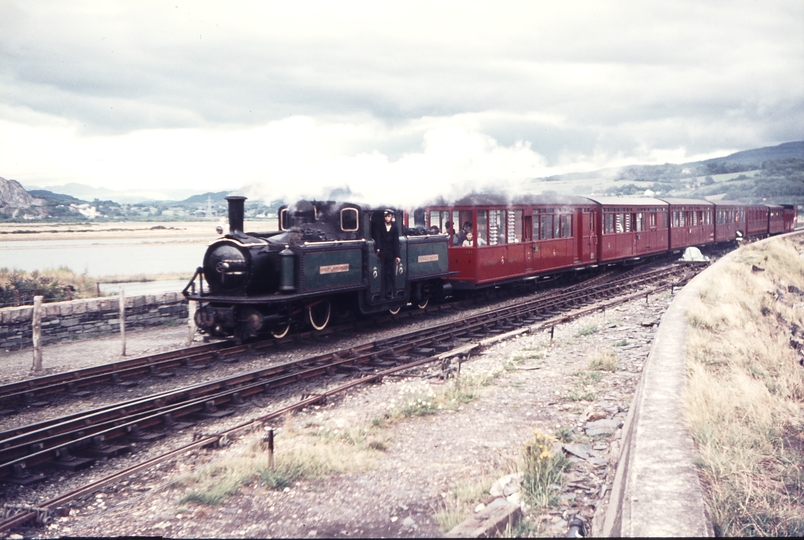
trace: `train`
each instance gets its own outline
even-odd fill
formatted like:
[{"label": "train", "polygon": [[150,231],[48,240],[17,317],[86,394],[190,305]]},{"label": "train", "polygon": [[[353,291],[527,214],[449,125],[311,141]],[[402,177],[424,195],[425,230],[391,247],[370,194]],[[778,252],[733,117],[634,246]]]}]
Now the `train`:
[{"label": "train", "polygon": [[[546,195],[524,196],[511,200],[500,194],[473,194],[456,201],[431,204],[410,211],[343,202],[302,200],[278,209],[278,231],[244,233],[244,196],[228,196],[229,232],[208,246],[202,263],[182,292],[186,298],[198,302],[194,320],[200,331],[216,337],[233,337],[239,341],[265,333],[281,339],[295,326],[323,330],[333,318],[398,311],[409,304],[423,310],[431,300],[513,284],[527,284],[610,265],[629,263],[694,247],[702,247],[793,231],[797,224],[797,206],[670,198],[625,198]],[[390,214],[399,231],[399,259],[385,263],[376,251],[385,214]],[[393,271],[385,272],[384,264],[394,264]]]}]

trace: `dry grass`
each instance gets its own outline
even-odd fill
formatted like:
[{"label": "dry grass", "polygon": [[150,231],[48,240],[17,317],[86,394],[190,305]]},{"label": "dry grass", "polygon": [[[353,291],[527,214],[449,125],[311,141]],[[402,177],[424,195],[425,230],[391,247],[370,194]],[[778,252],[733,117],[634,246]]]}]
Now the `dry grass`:
[{"label": "dry grass", "polygon": [[378,447],[385,441],[370,427],[359,429],[336,429],[319,426],[309,426],[302,429],[283,428],[276,434],[274,469],[269,466],[269,455],[260,437],[254,436],[239,453],[204,467],[179,479],[177,483],[185,487],[187,493],[177,501],[183,503],[220,504],[230,495],[236,493],[244,485],[253,485],[259,488],[280,490],[299,480],[320,478],[336,474],[366,470],[375,467],[382,450]]},{"label": "dry grass", "polygon": [[597,371],[605,371],[614,372],[619,369],[619,362],[615,354],[609,350],[604,350],[591,356],[588,365],[590,370]]},{"label": "dry grass", "polygon": [[[699,464],[708,496],[709,509],[717,532],[725,536],[800,536],[804,533],[804,373],[790,339],[801,339],[801,330],[804,326],[804,296],[787,291],[790,284],[804,290],[804,261],[799,253],[804,251],[801,241],[786,240],[743,248],[734,263],[712,276],[700,297],[687,313],[691,326],[687,345],[689,380],[685,400],[685,407],[699,453]],[[752,272],[753,265],[766,269],[760,272]]]}]

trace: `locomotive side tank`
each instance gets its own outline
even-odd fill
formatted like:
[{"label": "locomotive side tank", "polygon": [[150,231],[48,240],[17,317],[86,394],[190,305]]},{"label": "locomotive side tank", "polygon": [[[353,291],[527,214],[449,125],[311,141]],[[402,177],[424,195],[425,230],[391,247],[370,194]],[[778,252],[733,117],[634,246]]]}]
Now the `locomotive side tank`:
[{"label": "locomotive side tank", "polygon": [[[401,262],[396,266],[393,298],[385,298],[382,263],[375,251],[375,231],[386,209],[376,209],[363,205],[330,201],[301,201],[279,209],[279,231],[243,233],[244,197],[228,197],[230,232],[209,245],[203,263],[182,293],[189,299],[200,303],[194,320],[201,330],[217,336],[233,336],[239,340],[265,331],[282,338],[293,326],[308,326],[320,331],[327,326],[333,313],[359,312],[365,314],[397,310],[410,301],[423,308],[431,297],[444,294],[443,276],[447,275],[447,235],[418,234],[406,229],[400,236]],[[398,223],[402,222],[403,212],[392,210]]]}]

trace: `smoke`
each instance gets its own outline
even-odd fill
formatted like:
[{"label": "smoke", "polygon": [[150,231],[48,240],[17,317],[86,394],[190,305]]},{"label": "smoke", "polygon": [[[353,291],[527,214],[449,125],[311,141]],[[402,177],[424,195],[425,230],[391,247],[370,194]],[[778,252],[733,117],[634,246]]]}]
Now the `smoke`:
[{"label": "smoke", "polygon": [[[274,159],[266,164],[269,171],[266,179],[249,184],[243,191],[246,196],[269,201],[280,199],[289,202],[300,199],[344,199],[373,205],[411,207],[441,198],[454,201],[472,192],[493,192],[514,195],[521,191],[523,182],[547,173],[546,161],[526,143],[519,142],[507,148],[479,130],[477,125],[465,119],[450,119],[426,122],[426,126],[412,126],[409,130],[418,130],[421,150],[405,153],[395,160],[377,150],[370,153],[345,154],[320,157],[324,151],[299,152],[297,148],[291,154],[303,159],[289,160],[274,153]],[[308,143],[327,145],[329,136],[336,133],[320,133],[332,128],[306,124],[317,135],[306,139]],[[351,133],[361,138],[364,134]]]}]

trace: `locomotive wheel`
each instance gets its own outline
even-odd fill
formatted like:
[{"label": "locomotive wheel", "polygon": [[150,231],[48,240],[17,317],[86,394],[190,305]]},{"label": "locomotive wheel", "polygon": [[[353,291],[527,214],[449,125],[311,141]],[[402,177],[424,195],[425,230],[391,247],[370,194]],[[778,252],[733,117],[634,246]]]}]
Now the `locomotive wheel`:
[{"label": "locomotive wheel", "polygon": [[399,313],[401,309],[401,306],[396,306],[398,307],[390,308],[388,310],[390,314],[395,315]]},{"label": "locomotive wheel", "polygon": [[429,304],[430,299],[428,295],[424,297],[419,299],[416,304],[417,308],[421,309],[425,309]]},{"label": "locomotive wheel", "polygon": [[326,300],[307,308],[307,318],[311,326],[316,330],[323,330],[329,323],[331,312],[331,305],[329,300]]},{"label": "locomotive wheel", "polygon": [[291,325],[290,318],[285,323],[281,323],[275,326],[270,332],[273,337],[278,339],[286,336],[289,332]]}]

